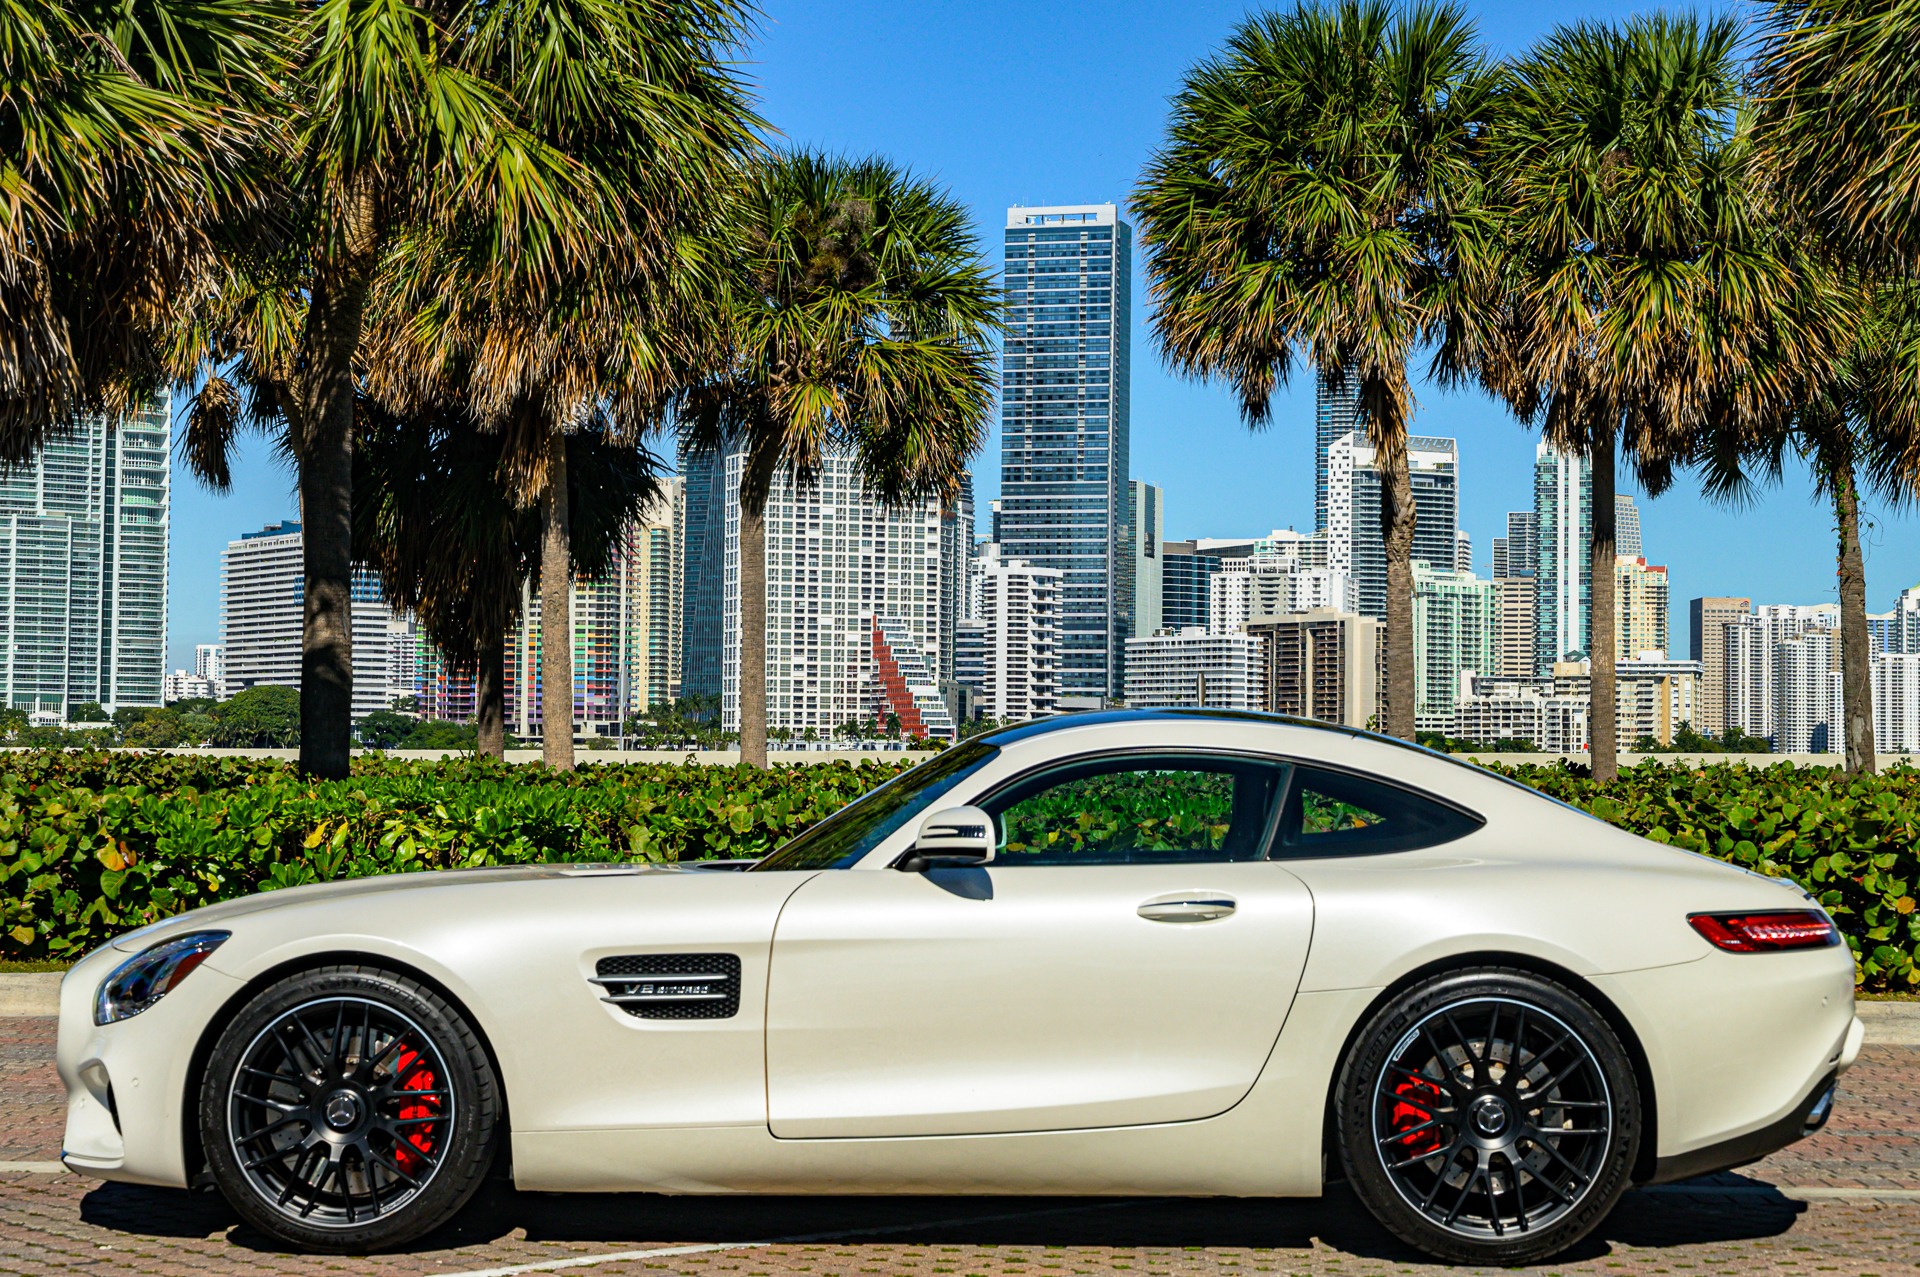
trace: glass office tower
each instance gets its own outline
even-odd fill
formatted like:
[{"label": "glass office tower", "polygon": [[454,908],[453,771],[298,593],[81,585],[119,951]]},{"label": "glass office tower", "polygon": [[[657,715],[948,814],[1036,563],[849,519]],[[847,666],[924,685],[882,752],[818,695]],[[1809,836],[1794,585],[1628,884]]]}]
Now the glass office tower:
[{"label": "glass office tower", "polygon": [[1061,708],[1084,708],[1122,695],[1124,644],[1132,629],[1132,604],[1122,556],[1128,554],[1129,398],[1131,231],[1112,204],[1009,209],[1006,232],[1007,330],[1004,355],[1001,495],[997,534],[1005,558],[1064,572],[1059,679]]}]

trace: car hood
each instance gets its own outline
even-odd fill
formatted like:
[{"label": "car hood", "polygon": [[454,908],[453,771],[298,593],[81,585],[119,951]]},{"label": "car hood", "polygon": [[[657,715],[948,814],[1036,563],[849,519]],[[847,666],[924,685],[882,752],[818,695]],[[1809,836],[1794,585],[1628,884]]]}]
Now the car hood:
[{"label": "car hood", "polygon": [[126,951],[138,951],[175,934],[220,927],[239,918],[271,910],[318,901],[440,888],[455,884],[505,884],[537,880],[576,877],[666,875],[708,872],[677,864],[577,863],[507,865],[451,870],[421,871],[336,881],[265,891],[203,907],[156,922],[111,939],[111,946]]}]

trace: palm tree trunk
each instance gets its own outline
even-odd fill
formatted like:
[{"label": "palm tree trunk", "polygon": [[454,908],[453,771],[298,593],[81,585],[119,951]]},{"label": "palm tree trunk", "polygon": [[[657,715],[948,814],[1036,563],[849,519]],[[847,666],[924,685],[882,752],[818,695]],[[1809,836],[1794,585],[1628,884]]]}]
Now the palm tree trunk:
[{"label": "palm tree trunk", "polygon": [[1413,581],[1411,557],[1417,519],[1403,432],[1400,446],[1389,451],[1383,462],[1381,517],[1387,576],[1386,623],[1384,636],[1385,702],[1379,719],[1386,735],[1412,741],[1416,737],[1416,698],[1413,617]]},{"label": "palm tree trunk", "polygon": [[540,657],[543,759],[548,766],[565,771],[574,768],[574,676],[572,664],[570,517],[565,435],[556,430],[549,434],[546,486],[541,505],[542,519],[540,579],[541,628]]},{"label": "palm tree trunk", "polygon": [[1619,624],[1616,605],[1616,567],[1615,444],[1612,418],[1596,427],[1591,452],[1591,523],[1589,645],[1590,665],[1590,758],[1594,781],[1606,783],[1618,776],[1616,665],[1619,641]]},{"label": "palm tree trunk", "polygon": [[303,538],[303,615],[300,697],[301,711],[299,771],[308,778],[343,779],[349,774],[352,727],[351,508],[354,405],[353,365],[379,244],[370,179],[350,184],[343,219],[344,247],[317,273],[298,353],[299,372],[289,385]]},{"label": "palm tree trunk", "polygon": [[504,669],[505,663],[505,635],[495,634],[483,639],[476,672],[476,751],[479,756],[504,759],[505,731]]},{"label": "palm tree trunk", "polygon": [[1867,622],[1863,554],[1859,536],[1858,492],[1851,457],[1837,441],[1823,449],[1823,461],[1834,503],[1838,541],[1837,569],[1840,616],[1841,670],[1846,768],[1849,773],[1870,774],[1876,770],[1876,747],[1871,688],[1871,643]]},{"label": "palm tree trunk", "polygon": [[764,510],[742,501],[740,543],[740,647],[738,688],[741,762],[761,769],[768,766],[768,723],[766,689],[766,611]]}]

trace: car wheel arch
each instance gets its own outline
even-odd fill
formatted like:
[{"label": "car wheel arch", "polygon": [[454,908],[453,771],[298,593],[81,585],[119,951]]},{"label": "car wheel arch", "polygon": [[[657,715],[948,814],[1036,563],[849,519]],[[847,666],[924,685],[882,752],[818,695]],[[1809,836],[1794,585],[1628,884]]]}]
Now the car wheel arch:
[{"label": "car wheel arch", "polygon": [[1336,1105],[1341,1070],[1355,1047],[1360,1033],[1382,1007],[1410,987],[1434,978],[1461,971],[1496,969],[1516,970],[1559,983],[1590,1004],[1620,1039],[1632,1064],[1641,1099],[1643,1122],[1640,1148],[1630,1177],[1633,1184],[1645,1183],[1654,1175],[1658,1145],[1658,1098],[1650,1065],[1640,1038],[1631,1021],[1607,995],[1583,977],[1555,963],[1526,954],[1501,951],[1476,951],[1450,955],[1410,970],[1385,987],[1370,1001],[1353,1021],[1336,1057],[1323,1100],[1322,1157],[1323,1179],[1331,1181],[1338,1165],[1338,1133]]},{"label": "car wheel arch", "polygon": [[[182,1161],[190,1188],[206,1187],[207,1161],[198,1130],[199,1096],[210,1057],[222,1033],[254,996],[281,980],[310,971],[334,967],[360,967],[387,972],[416,981],[446,1001],[472,1028],[494,1072],[500,1095],[501,1130],[511,1132],[511,1100],[501,1062],[484,1021],[474,1013],[470,1004],[427,970],[383,954],[346,950],[325,950],[289,959],[256,974],[234,991],[207,1022],[195,1044],[186,1073],[181,1106]],[[511,1140],[502,1140],[495,1174],[510,1174]]]}]

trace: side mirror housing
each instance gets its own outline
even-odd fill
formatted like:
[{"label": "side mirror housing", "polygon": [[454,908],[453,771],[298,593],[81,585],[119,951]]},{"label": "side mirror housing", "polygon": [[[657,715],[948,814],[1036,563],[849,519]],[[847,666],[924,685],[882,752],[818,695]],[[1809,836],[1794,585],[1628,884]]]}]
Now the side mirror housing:
[{"label": "side mirror housing", "polygon": [[983,866],[992,861],[996,849],[993,821],[984,810],[972,805],[938,810],[921,821],[913,848],[897,863],[897,867],[906,872],[923,872],[933,869]]}]

